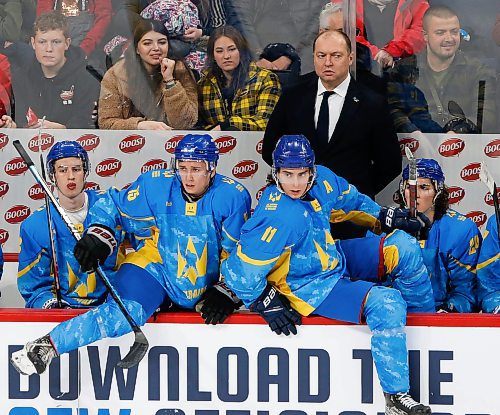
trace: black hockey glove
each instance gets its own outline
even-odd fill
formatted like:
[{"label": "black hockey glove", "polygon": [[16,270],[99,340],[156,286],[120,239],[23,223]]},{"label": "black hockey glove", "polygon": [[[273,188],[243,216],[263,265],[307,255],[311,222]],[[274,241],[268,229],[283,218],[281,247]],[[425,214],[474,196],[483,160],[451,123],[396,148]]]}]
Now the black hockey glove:
[{"label": "black hockey glove", "polygon": [[[54,309],[59,308],[58,302],[56,298],[52,298],[44,302],[44,304],[42,306],[43,309]],[[65,302],[67,301],[62,300],[61,303],[62,309],[70,309],[72,308],[69,303]]]},{"label": "black hockey glove", "polygon": [[423,228],[432,226],[430,221],[422,212],[418,212],[416,218],[410,216],[409,209],[404,209],[393,207],[382,207],[378,218],[381,224],[381,228],[382,232],[389,233],[396,229],[400,229],[410,234],[415,235]]},{"label": "black hockey glove", "polygon": [[458,312],[453,303],[443,303],[437,307],[437,313],[456,313]]},{"label": "black hockey glove", "polygon": [[220,281],[206,291],[201,301],[196,305],[196,310],[200,312],[202,317],[205,321],[205,324],[214,324],[223,323],[234,310],[240,307],[242,303],[234,293],[227,286],[224,282]]},{"label": "black hockey glove", "polygon": [[272,331],[279,335],[282,333],[287,336],[291,334],[297,334],[297,330],[296,325],[301,325],[301,315],[292,308],[287,298],[279,293],[274,287],[268,284],[266,288],[256,301],[251,305],[250,310],[258,312],[266,321],[269,325]]},{"label": "black hockey glove", "polygon": [[76,259],[79,263],[83,271],[87,272],[97,268],[98,264],[102,264],[117,246],[117,242],[112,231],[108,228],[102,225],[91,225],[81,239],[76,244],[73,251]]}]

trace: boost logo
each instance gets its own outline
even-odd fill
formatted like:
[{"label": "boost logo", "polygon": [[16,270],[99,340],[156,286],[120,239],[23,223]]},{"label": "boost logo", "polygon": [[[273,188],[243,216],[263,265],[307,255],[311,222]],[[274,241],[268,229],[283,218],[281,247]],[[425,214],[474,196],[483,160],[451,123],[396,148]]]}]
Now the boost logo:
[{"label": "boost logo", "polygon": [[20,223],[30,215],[30,209],[28,206],[22,205],[16,205],[7,210],[4,216],[5,221],[8,223],[12,224],[16,224]]},{"label": "boost logo", "polygon": [[228,153],[232,151],[235,148],[237,143],[235,138],[231,136],[221,136],[215,140],[215,143],[218,149],[220,154]]},{"label": "boost logo", "polygon": [[405,156],[405,147],[409,147],[409,149],[413,152],[411,153],[415,153],[419,147],[419,141],[416,139],[411,137],[407,137],[399,140],[400,149],[402,156]]},{"label": "boost logo", "polygon": [[244,179],[252,177],[258,170],[258,162],[251,160],[242,160],[233,167],[232,172],[233,176],[239,179]]},{"label": "boost logo", "polygon": [[449,196],[449,203],[450,205],[459,203],[465,196],[465,191],[463,188],[456,186],[452,186],[448,188]]},{"label": "boost logo", "polygon": [[141,168],[141,174],[152,170],[167,169],[168,167],[168,162],[164,160],[160,159],[152,159],[145,163]]},{"label": "boost logo", "polygon": [[480,163],[474,162],[476,163],[471,163],[464,167],[460,173],[460,176],[463,180],[468,181],[475,181],[479,180],[479,175],[481,167]]},{"label": "boost logo", "polygon": [[494,140],[493,140],[485,146],[484,151],[485,155],[492,158],[496,158],[500,157],[500,139],[496,139]]},{"label": "boost logo", "polygon": [[[484,198],[485,203],[490,206],[494,206],[493,196],[492,195],[490,192],[487,192]],[[500,200],[500,189],[497,189],[497,196]]]},{"label": "boost logo", "polygon": [[97,148],[100,143],[100,139],[97,135],[91,134],[86,134],[79,137],[76,141],[87,151],[92,151],[96,148]]},{"label": "boost logo", "polygon": [[6,134],[0,133],[0,149],[2,149],[8,144],[9,140],[8,136]]},{"label": "boost logo", "polygon": [[38,134],[29,140],[28,144],[28,148],[32,151],[37,153],[40,149],[40,146],[42,151],[45,151],[49,149],[54,143],[54,137],[51,135],[46,133],[42,133],[39,140]]},{"label": "boost logo", "polygon": [[465,147],[465,142],[458,138],[451,138],[446,140],[439,146],[438,150],[439,154],[445,157],[451,157],[459,155],[463,151]]},{"label": "boost logo", "polygon": [[487,214],[481,211],[472,211],[468,213],[465,216],[469,218],[479,227],[481,227],[486,222],[487,218]]},{"label": "boost logo", "polygon": [[178,144],[184,137],[183,135],[177,135],[175,136],[170,138],[165,144],[165,150],[169,153],[173,155]]},{"label": "boost logo", "polygon": [[0,197],[2,197],[6,195],[9,190],[9,184],[7,182],[1,181],[0,182]]},{"label": "boost logo", "polygon": [[18,176],[25,173],[26,172],[28,168],[27,166],[21,157],[16,157],[5,164],[4,169],[5,173],[11,176]]},{"label": "boost logo", "polygon": [[9,238],[9,234],[7,230],[3,229],[0,229],[0,245],[2,245],[6,243]]},{"label": "boost logo", "polygon": [[102,161],[96,166],[95,171],[96,174],[102,177],[106,177],[116,175],[121,168],[122,164],[120,160],[113,158],[109,158]]},{"label": "boost logo", "polygon": [[85,190],[100,190],[100,185],[98,183],[92,182],[86,182],[85,186]]},{"label": "boost logo", "polygon": [[38,184],[33,184],[28,191],[28,197],[33,200],[40,200],[44,198],[44,193],[41,186]]},{"label": "boost logo", "polygon": [[260,140],[256,145],[256,151],[258,154],[262,154],[263,140]]},{"label": "boost logo", "polygon": [[119,148],[122,152],[127,153],[132,153],[137,152],[143,148],[145,144],[145,137],[139,135],[133,134],[135,135],[130,135],[121,140],[119,144]]}]

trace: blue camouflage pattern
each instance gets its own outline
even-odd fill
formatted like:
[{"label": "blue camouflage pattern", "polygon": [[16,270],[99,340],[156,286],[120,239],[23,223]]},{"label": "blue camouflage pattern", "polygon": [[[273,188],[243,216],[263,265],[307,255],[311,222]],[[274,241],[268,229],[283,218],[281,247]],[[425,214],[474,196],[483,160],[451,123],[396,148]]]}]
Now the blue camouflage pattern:
[{"label": "blue camouflage pattern", "polygon": [[[51,265],[50,233],[47,220],[46,207],[44,206],[34,211],[20,226],[20,248],[17,283],[19,291],[25,300],[27,308],[45,308],[44,305],[54,304],[56,297],[54,281]],[[80,267],[73,254],[75,239],[53,206],[50,211],[53,223],[56,257],[59,273],[62,300],[73,308],[82,308],[93,307],[104,302],[107,292],[105,287],[95,273],[88,273],[80,271]],[[119,263],[123,260],[124,254],[122,250],[118,249],[109,256],[102,267],[109,279],[113,281]],[[85,190],[88,200],[89,209],[103,197],[104,191]],[[88,214],[83,223],[74,225],[81,234],[92,223],[92,219]],[[119,230],[115,230],[115,236],[119,246],[123,240],[123,233]]]},{"label": "blue camouflage pattern", "polygon": [[483,242],[479,256],[477,268],[477,274],[478,284],[477,289],[478,305],[483,312],[500,314],[500,245],[495,214],[488,219]]}]

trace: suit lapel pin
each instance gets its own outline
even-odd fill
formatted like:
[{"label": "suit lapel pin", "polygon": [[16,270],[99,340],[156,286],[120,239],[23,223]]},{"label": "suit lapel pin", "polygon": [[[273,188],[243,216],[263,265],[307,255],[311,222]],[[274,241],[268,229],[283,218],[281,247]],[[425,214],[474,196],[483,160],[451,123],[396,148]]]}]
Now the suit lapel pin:
[{"label": "suit lapel pin", "polygon": [[359,103],[359,99],[357,97],[353,97],[353,101],[357,103],[358,101]]}]

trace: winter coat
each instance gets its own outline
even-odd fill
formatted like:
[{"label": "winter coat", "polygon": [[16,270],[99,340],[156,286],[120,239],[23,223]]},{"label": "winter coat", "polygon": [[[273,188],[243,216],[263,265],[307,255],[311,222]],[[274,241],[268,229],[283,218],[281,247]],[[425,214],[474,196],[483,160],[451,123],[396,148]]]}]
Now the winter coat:
[{"label": "winter coat", "polygon": [[95,128],[95,122],[93,114],[99,93],[99,83],[86,69],[86,62],[80,49],[71,46],[66,53],[66,62],[54,78],[45,78],[40,63],[36,60],[27,67],[17,67],[12,69],[12,81],[15,105],[15,111],[14,118],[18,127],[26,127],[26,115],[29,108],[41,119],[45,115],[47,120],[62,124],[69,128]]},{"label": "winter coat", "polygon": [[[101,91],[99,101],[99,127],[103,129],[116,129],[123,130],[136,129],[139,122],[148,120],[134,104],[127,91],[130,86],[127,79],[126,68],[126,60],[123,59],[110,68],[105,74],[101,84]],[[198,108],[196,83],[191,73],[182,62],[177,61],[174,71],[174,76],[176,80],[175,86],[167,89],[163,82],[160,91],[150,98],[163,107],[163,117],[153,121],[162,121],[175,129],[190,129],[195,125],[198,115]]]}]

